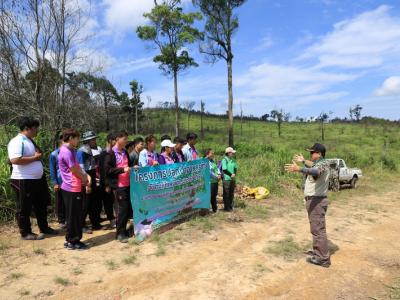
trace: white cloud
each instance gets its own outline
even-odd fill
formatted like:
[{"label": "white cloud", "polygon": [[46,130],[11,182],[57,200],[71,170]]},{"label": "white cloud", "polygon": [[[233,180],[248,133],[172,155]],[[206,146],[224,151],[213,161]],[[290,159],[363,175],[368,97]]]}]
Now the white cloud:
[{"label": "white cloud", "polygon": [[357,76],[348,74],[337,74],[314,70],[310,68],[303,68],[295,66],[277,65],[267,63],[263,63],[252,67],[242,75],[238,76],[235,82],[236,86],[247,90],[247,96],[252,97],[292,97],[309,96],[320,93],[330,88],[334,85],[343,82],[354,80]]},{"label": "white cloud", "polygon": [[311,59],[315,58],[319,61],[318,68],[329,67],[354,68],[362,68],[381,67],[386,64],[393,63],[393,60],[399,61],[400,51],[400,19],[390,15],[391,7],[383,5],[374,10],[362,13],[353,18],[338,23],[334,25],[333,31],[325,36],[317,43],[308,48],[302,57]]},{"label": "white cloud", "polygon": [[383,97],[392,96],[400,96],[400,76],[393,76],[388,78],[387,78],[379,89],[375,91],[375,95],[378,96],[385,96]]},{"label": "white cloud", "polygon": [[[130,32],[135,33],[137,26],[145,24],[146,20],[143,16],[144,13],[149,12],[153,8],[154,4],[154,0],[103,0],[102,4],[105,6],[105,18],[107,30],[111,33],[118,36],[124,35],[126,32]],[[183,6],[184,5],[188,4],[191,0],[186,0],[182,1]]]}]

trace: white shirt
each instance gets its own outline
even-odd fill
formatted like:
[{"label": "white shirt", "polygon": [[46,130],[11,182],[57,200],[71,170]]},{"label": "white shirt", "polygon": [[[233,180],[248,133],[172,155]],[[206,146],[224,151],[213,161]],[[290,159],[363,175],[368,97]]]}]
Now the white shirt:
[{"label": "white shirt", "polygon": [[[8,145],[8,156],[10,160],[17,158],[24,157],[30,157],[34,155],[36,151],[35,147],[31,140],[22,134],[19,134],[11,140]],[[12,169],[11,179],[41,179],[43,175],[43,166],[41,161],[35,161],[25,165],[20,165],[12,164],[13,171]]]}]

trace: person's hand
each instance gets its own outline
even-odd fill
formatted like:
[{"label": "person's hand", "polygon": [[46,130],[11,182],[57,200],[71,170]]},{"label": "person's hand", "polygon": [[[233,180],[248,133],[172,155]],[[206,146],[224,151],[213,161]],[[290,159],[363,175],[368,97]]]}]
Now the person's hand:
[{"label": "person's hand", "polygon": [[300,167],[298,166],[294,160],[293,160],[292,164],[286,164],[285,167],[285,171],[290,172],[298,172],[300,171]]},{"label": "person's hand", "polygon": [[231,178],[235,178],[236,176],[236,174],[232,174]]},{"label": "person's hand", "polygon": [[57,184],[55,184],[54,187],[54,191],[57,192],[60,190],[60,186]]},{"label": "person's hand", "polygon": [[124,173],[129,173],[131,169],[130,167],[124,167]]},{"label": "person's hand", "polygon": [[86,185],[86,194],[91,194],[92,192],[92,187],[90,185]]},{"label": "person's hand", "polygon": [[293,159],[294,162],[299,163],[303,163],[305,160],[303,155],[299,154],[297,155],[295,155]]},{"label": "person's hand", "polygon": [[140,167],[137,165],[136,164],[133,168],[136,170],[138,170]]},{"label": "person's hand", "polygon": [[112,192],[111,191],[111,188],[108,186],[105,187],[105,192],[108,193]]},{"label": "person's hand", "polygon": [[153,164],[153,166],[155,166],[159,165],[159,162],[158,161],[154,161]]},{"label": "person's hand", "polygon": [[41,152],[37,152],[37,150],[33,156],[35,161],[39,161],[42,157],[42,153]]}]

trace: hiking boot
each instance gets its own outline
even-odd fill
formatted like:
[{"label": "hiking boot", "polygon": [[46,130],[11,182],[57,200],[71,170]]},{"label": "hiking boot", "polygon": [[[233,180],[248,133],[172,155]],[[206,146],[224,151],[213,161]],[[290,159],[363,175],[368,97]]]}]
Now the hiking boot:
[{"label": "hiking boot", "polygon": [[330,261],[331,260],[323,261],[322,261],[314,257],[310,257],[306,259],[307,262],[311,264],[317,265],[322,267],[329,268],[331,264]]},{"label": "hiking boot", "polygon": [[47,235],[57,235],[58,233],[58,231],[53,229],[50,227],[49,227],[44,230],[40,232]]},{"label": "hiking boot", "polygon": [[118,241],[122,243],[128,243],[128,238],[129,240],[128,236],[124,235],[118,235],[117,238]]},{"label": "hiking boot", "polygon": [[21,236],[21,239],[24,240],[39,240],[44,239],[44,235],[38,235],[34,233],[30,233],[24,236]]},{"label": "hiking boot", "polygon": [[82,232],[88,234],[92,234],[93,232],[90,228],[85,226],[85,227],[82,228]]},{"label": "hiking boot", "polygon": [[311,256],[315,256],[315,254],[313,250],[307,250],[309,251],[305,251],[304,254]]}]

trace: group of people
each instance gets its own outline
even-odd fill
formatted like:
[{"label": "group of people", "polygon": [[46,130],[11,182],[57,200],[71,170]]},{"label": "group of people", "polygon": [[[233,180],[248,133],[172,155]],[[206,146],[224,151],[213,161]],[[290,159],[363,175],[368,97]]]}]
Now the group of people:
[{"label": "group of people", "polygon": [[[188,133],[185,140],[179,137],[172,139],[167,135],[161,136],[161,152],[157,152],[157,138],[152,134],[145,138],[137,137],[132,141],[128,141],[128,134],[124,131],[107,134],[105,149],[98,147],[95,133],[91,131],[85,132],[81,135],[76,129],[68,128],[59,135],[59,144],[49,157],[50,180],[54,189],[57,219],[61,228],[66,230],[65,248],[83,250],[89,247],[81,241],[83,233],[89,233],[103,228],[101,214],[103,209],[109,222],[108,227],[116,230],[116,239],[125,244],[133,234],[133,214],[130,196],[130,173],[132,169],[192,161],[202,157],[196,148],[197,137],[196,133]],[[22,240],[41,240],[48,234],[53,235],[59,233],[47,224],[47,207],[50,202],[50,195],[47,181],[42,162],[43,152],[34,141],[40,125],[38,121],[29,117],[24,117],[19,120],[20,133],[8,143],[8,155],[12,167],[11,184],[17,195],[16,216]],[[211,192],[210,205],[213,212],[217,212],[217,200],[219,181],[223,181],[224,211],[232,211],[237,170],[237,165],[234,157],[236,152],[233,148],[227,147],[224,158],[219,162],[215,161],[213,149],[207,149],[203,156],[209,160]],[[40,234],[32,233],[30,218],[33,207],[36,216]],[[89,217],[91,227],[87,226],[87,217]]]}]

